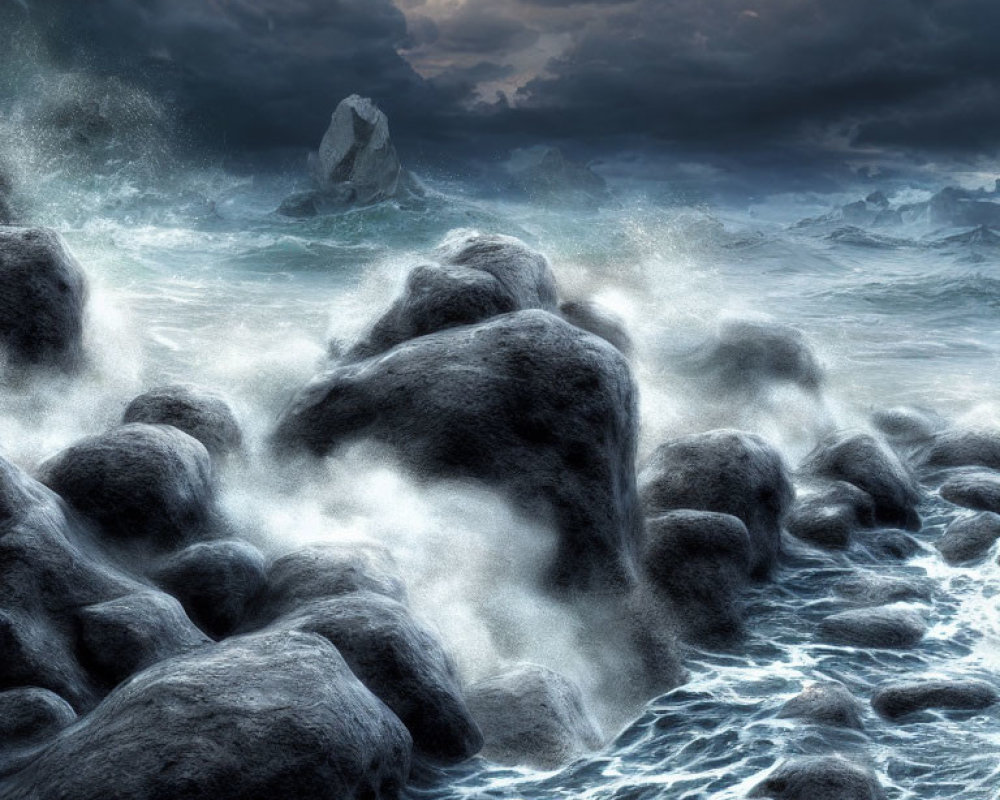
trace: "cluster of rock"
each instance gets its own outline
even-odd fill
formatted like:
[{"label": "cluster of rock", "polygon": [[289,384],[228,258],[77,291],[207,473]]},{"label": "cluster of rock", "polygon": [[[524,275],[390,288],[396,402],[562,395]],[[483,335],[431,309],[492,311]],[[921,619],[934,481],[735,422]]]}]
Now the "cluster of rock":
[{"label": "cluster of rock", "polygon": [[[79,441],[41,465],[35,478],[0,459],[0,796],[148,798],[149,796],[393,798],[406,786],[412,762],[455,763],[481,753],[498,762],[552,768],[599,746],[602,738],[578,686],[552,670],[525,664],[464,687],[445,646],[408,608],[407,592],[388,553],[375,546],[314,546],[269,554],[237,536],[216,505],[216,474],[245,447],[239,422],[224,398],[195,386],[156,387],[129,403],[118,426]],[[803,547],[865,553],[869,559],[909,558],[920,546],[909,533],[920,528],[919,506],[930,490],[975,512],[953,524],[937,544],[946,561],[964,564],[983,558],[1000,534],[1000,433],[956,430],[937,415],[917,409],[889,409],[872,419],[877,432],[839,432],[822,441],[793,475],[778,450],[757,435],[730,429],[668,439],[637,469],[637,399],[625,327],[591,300],[562,302],[549,262],[518,239],[460,231],[411,272],[399,296],[365,335],[292,398],[270,436],[276,456],[325,456],[363,438],[379,441],[420,477],[471,480],[499,489],[526,513],[549,522],[558,536],[545,587],[557,597],[606,604],[634,652],[637,673],[621,676],[655,691],[680,682],[675,639],[706,647],[730,647],[746,632],[746,593],[774,573],[792,537]],[[18,303],[0,304],[0,332],[8,361],[70,369],[82,359],[83,273],[56,234],[36,228],[0,229],[0,270]],[[925,634],[926,586],[859,573],[832,588],[849,607],[825,617],[815,631],[821,641],[866,648],[915,648]],[[721,385],[788,381],[815,393],[822,385],[822,369],[800,335],[774,326],[733,325],[697,355],[698,368]],[[870,769],[833,756],[791,761],[775,769],[753,796],[882,797]],[[871,708],[890,721],[933,709],[977,710],[997,702],[993,686],[977,681],[936,680],[876,687]],[[811,725],[860,729],[864,715],[845,686],[810,686],[777,713]]]},{"label": "cluster of rock", "polygon": [[309,168],[315,189],[291,195],[282,204],[278,213],[293,217],[307,217],[390,200],[404,200],[422,197],[424,191],[414,176],[403,168],[390,137],[387,117],[370,99],[352,95],[340,102],[333,113],[330,125],[321,142],[318,152],[309,155]]},{"label": "cluster of rock", "polygon": [[832,225],[843,226],[838,232],[844,233],[861,228],[883,228],[913,223],[922,223],[937,228],[973,228],[979,237],[996,237],[995,230],[1000,230],[1000,178],[992,191],[984,189],[970,190],[957,187],[945,187],[926,201],[893,205],[882,191],[874,191],[864,199],[847,204],[821,217],[801,221],[800,226]]}]

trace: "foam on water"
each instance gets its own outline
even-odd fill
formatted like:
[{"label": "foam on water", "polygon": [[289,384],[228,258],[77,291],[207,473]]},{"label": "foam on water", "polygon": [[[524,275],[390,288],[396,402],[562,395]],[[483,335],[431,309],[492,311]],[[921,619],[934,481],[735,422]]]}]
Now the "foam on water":
[{"label": "foam on water", "polygon": [[[234,177],[214,168],[189,167],[156,184],[121,172],[82,179],[56,168],[26,189],[33,221],[60,229],[90,275],[89,362],[81,377],[47,380],[5,391],[0,410],[0,441],[7,456],[29,468],[81,436],[108,428],[136,393],[169,380],[200,383],[227,393],[251,440],[248,457],[223,472],[223,507],[239,531],[274,551],[313,541],[366,541],[389,547],[408,581],[415,610],[439,630],[467,680],[487,675],[508,661],[533,660],[555,667],[582,683],[612,739],[605,750],[551,775],[499,767],[475,760],[411,790],[415,798],[739,798],[787,755],[838,752],[872,765],[894,798],[991,797],[1000,778],[1000,722],[997,712],[925,715],[904,724],[889,724],[866,711],[866,733],[830,733],[775,718],[778,707],[813,679],[836,678],[863,700],[878,683],[920,675],[979,676],[1000,670],[1000,569],[992,558],[976,568],[944,566],[931,545],[958,511],[932,496],[923,510],[928,523],[918,537],[927,550],[906,564],[876,566],[861,548],[830,556],[796,546],[774,581],[753,589],[750,639],[737,653],[686,652],[691,681],[640,709],[608,691],[618,669],[611,632],[603,649],[580,632],[594,619],[539,592],[537,578],[552,544],[552,533],[479,486],[415,481],[382,452],[360,447],[317,464],[277,469],[264,455],[264,440],[282,406],[325,360],[331,339],[349,343],[393,297],[407,271],[456,227],[519,235],[550,256],[565,297],[596,296],[625,318],[636,345],[634,368],[641,387],[643,453],[669,435],[724,426],[755,430],[780,446],[794,464],[830,429],[863,426],[872,408],[924,403],[966,423],[999,424],[995,260],[968,270],[961,253],[911,246],[864,248],[744,214],[716,219],[702,210],[665,209],[638,200],[600,211],[565,211],[450,195],[441,188],[418,210],[387,205],[314,220],[288,221],[271,214],[291,177]],[[711,395],[680,370],[678,358],[726,319],[786,322],[802,331],[826,369],[827,383],[819,395],[779,384],[752,394]],[[817,642],[815,630],[822,616],[851,607],[830,586],[859,567],[932,584],[931,600],[918,604],[932,625],[923,646],[911,652],[860,650]]]}]

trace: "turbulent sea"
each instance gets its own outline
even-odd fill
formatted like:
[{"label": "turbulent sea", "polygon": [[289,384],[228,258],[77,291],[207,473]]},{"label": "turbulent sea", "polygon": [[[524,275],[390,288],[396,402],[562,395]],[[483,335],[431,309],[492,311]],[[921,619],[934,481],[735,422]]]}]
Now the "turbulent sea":
[{"label": "turbulent sea", "polygon": [[[1000,246],[942,241],[954,232],[916,226],[875,234],[823,224],[796,225],[850,198],[784,196],[746,207],[681,207],[627,185],[601,210],[483,198],[458,182],[427,180],[427,200],[410,208],[388,204],[307,220],[285,219],[273,213],[295,182],[294,175],[203,167],[137,174],[51,166],[21,183],[31,221],[59,229],[92,281],[84,374],[14,389],[0,397],[0,441],[7,456],[28,470],[80,437],[114,425],[128,401],[146,388],[179,380],[224,391],[248,432],[250,456],[221,476],[225,510],[247,535],[264,543],[375,538],[391,547],[408,579],[417,613],[440,631],[468,681],[486,675],[508,660],[533,660],[562,670],[581,682],[609,737],[605,748],[554,773],[502,768],[481,760],[422,778],[409,795],[424,798],[581,798],[607,800],[741,798],[777,764],[794,755],[841,753],[873,768],[891,798],[990,798],[1000,790],[1000,712],[926,712],[896,724],[880,719],[867,704],[874,686],[895,679],[933,676],[991,678],[1000,668],[1000,570],[994,556],[970,569],[946,566],[932,546],[951,519],[968,514],[930,494],[922,507],[921,552],[906,562],[879,561],[859,546],[835,555],[794,544],[773,580],[752,589],[747,642],[733,652],[684,651],[690,681],[642,707],[618,707],[603,690],[614,677],[614,654],[602,654],[557,603],[534,588],[545,553],[529,545],[525,522],[499,498],[470,487],[416,484],[384,454],[359,451],[334,457],[316,473],[281,474],[262,457],[265,436],[284,404],[335,348],[351,342],[393,298],[407,272],[457,229],[519,236],[549,257],[564,297],[595,297],[623,317],[635,342],[633,363],[641,394],[640,458],[670,435],[726,427],[756,431],[779,447],[793,466],[833,429],[869,429],[872,411],[905,404],[928,407],[968,427],[1000,426]],[[818,393],[775,382],[728,394],[710,391],[682,368],[688,353],[733,319],[779,322],[799,329],[821,362],[826,376]],[[815,635],[819,619],[852,606],[832,586],[858,569],[915,580],[927,589],[919,606],[930,624],[922,644],[908,652],[826,645]],[[865,705],[864,732],[832,732],[777,717],[778,708],[811,681],[840,680]]]}]

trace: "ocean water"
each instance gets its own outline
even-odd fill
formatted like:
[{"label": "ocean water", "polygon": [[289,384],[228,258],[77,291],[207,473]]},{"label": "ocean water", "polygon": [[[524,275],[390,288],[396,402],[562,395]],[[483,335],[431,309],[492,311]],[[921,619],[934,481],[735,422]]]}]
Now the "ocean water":
[{"label": "ocean water", "polygon": [[[889,680],[928,676],[994,678],[1000,666],[1000,569],[993,556],[974,568],[949,568],[932,545],[960,511],[930,494],[922,509],[921,552],[907,562],[886,562],[858,547],[830,555],[794,543],[773,580],[752,588],[748,641],[734,652],[683,651],[690,681],[647,703],[625,704],[606,688],[615,676],[615,657],[594,644],[601,631],[580,632],[579,616],[536,588],[551,536],[482,487],[416,482],[383,453],[360,448],[317,465],[279,471],[264,454],[264,439],[283,405],[337,347],[359,335],[397,293],[407,272],[457,230],[517,235],[550,257],[564,297],[594,297],[624,317],[635,343],[634,367],[641,394],[641,454],[676,434],[729,426],[758,432],[778,446],[793,466],[832,429],[867,429],[872,410],[905,404],[930,407],[965,426],[1000,425],[1000,247],[941,242],[953,232],[911,227],[885,236],[798,221],[843,199],[784,196],[752,207],[683,207],[658,200],[635,186],[616,186],[617,201],[597,210],[482,198],[459,182],[428,181],[428,200],[415,208],[387,204],[309,220],[284,219],[273,212],[298,178],[294,173],[188,164],[150,171],[105,166],[99,170],[42,160],[24,150],[21,189],[31,221],[59,229],[89,274],[88,363],[82,375],[14,386],[0,396],[0,443],[6,456],[30,470],[71,442],[115,424],[129,400],[148,387],[176,381],[204,384],[228,395],[248,434],[250,455],[221,475],[223,506],[241,533],[272,548],[319,540],[377,540],[391,548],[410,584],[415,611],[442,634],[467,681],[487,675],[509,661],[534,660],[562,669],[581,683],[609,738],[605,749],[549,774],[493,765],[481,759],[422,777],[409,796],[440,799],[503,798],[614,800],[740,798],[786,757],[837,752],[873,767],[891,798],[991,798],[1000,791],[1000,711],[922,714],[901,724],[884,722],[866,706],[873,687]],[[819,393],[776,383],[732,393],[711,392],[683,370],[686,357],[721,325],[734,320],[772,321],[799,329],[823,366],[826,378]],[[861,570],[924,582],[929,593],[918,606],[931,628],[919,648],[898,652],[831,646],[815,637],[820,618],[853,606],[832,590],[837,580]],[[839,679],[866,705],[864,732],[831,732],[776,717],[779,706],[813,680]]]}]

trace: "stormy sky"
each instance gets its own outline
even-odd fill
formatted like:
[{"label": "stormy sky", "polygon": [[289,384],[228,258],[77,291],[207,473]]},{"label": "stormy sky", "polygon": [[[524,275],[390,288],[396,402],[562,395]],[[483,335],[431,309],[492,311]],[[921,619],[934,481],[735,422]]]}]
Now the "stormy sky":
[{"label": "stormy sky", "polygon": [[60,65],[124,75],[167,91],[205,133],[237,146],[314,145],[338,99],[354,91],[371,96],[390,114],[396,135],[461,140],[487,135],[604,141],[627,137],[734,153],[784,147],[817,152],[906,154],[913,158],[994,156],[1000,143],[1000,4],[994,0],[93,0],[0,0],[39,31],[50,57]]}]

